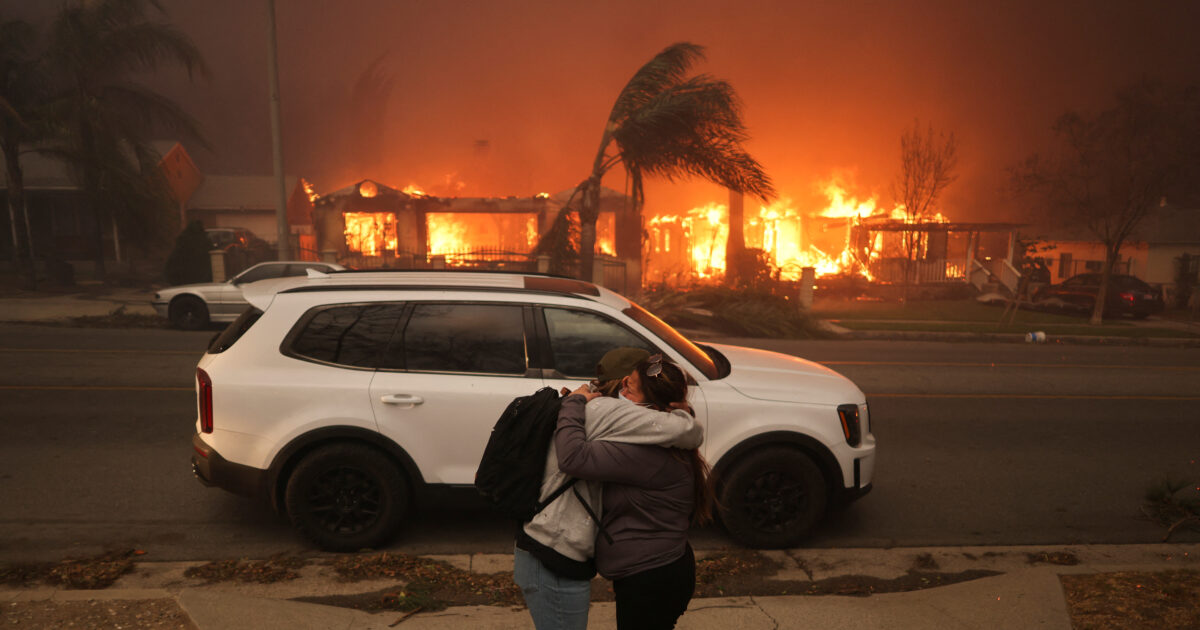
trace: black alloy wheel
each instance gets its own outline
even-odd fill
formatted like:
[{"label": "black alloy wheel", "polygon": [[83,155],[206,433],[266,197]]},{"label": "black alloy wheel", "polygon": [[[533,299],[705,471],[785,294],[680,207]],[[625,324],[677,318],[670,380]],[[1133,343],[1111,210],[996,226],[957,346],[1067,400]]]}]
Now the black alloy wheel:
[{"label": "black alloy wheel", "polygon": [[379,546],[393,537],[407,510],[409,491],[403,475],[393,462],[377,450],[361,444],[340,443],[323,447],[305,456],[294,470],[286,488],[285,501],[287,512],[294,525],[307,537],[323,549],[331,551],[350,551]]},{"label": "black alloy wheel", "polygon": [[173,326],[185,330],[200,330],[209,324],[209,313],[206,304],[199,298],[192,296],[182,296],[172,301],[169,308],[169,319]]},{"label": "black alloy wheel", "polygon": [[730,535],[740,543],[753,548],[784,548],[794,546],[809,535],[826,508],[828,491],[821,471],[809,456],[797,449],[782,447],[769,447],[749,453],[733,466],[720,488],[721,518]]}]

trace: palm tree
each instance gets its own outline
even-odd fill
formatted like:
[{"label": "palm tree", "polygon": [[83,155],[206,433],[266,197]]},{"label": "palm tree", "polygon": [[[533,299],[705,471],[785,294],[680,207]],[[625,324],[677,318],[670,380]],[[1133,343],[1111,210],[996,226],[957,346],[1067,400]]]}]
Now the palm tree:
[{"label": "palm tree", "polygon": [[703,47],[685,42],[668,46],[637,71],[619,94],[607,120],[590,176],[576,188],[575,195],[579,196],[580,236],[580,277],[591,281],[602,177],[619,163],[629,178],[633,209],[639,216],[644,202],[644,177],[659,176],[671,181],[688,176],[699,176],[737,192],[747,193],[768,201],[775,194],[771,181],[759,163],[744,150],[742,144],[748,137],[741,118],[740,103],[731,85],[707,75],[688,76],[692,65],[703,58]]},{"label": "palm tree", "polygon": [[24,182],[20,159],[21,148],[36,134],[32,120],[39,98],[35,61],[28,51],[36,35],[32,25],[20,20],[8,20],[0,24],[0,150],[4,155],[7,186],[7,201],[13,246],[13,265],[19,268],[22,250],[18,224],[18,216],[25,224],[25,249],[28,259],[31,286],[36,289],[36,273],[34,269],[34,248],[24,196]]},{"label": "palm tree", "polygon": [[61,10],[50,25],[47,63],[53,77],[60,83],[49,103],[51,119],[58,122],[59,144],[50,151],[69,162],[88,200],[96,220],[94,243],[98,276],[105,275],[102,233],[108,223],[132,229],[161,223],[174,214],[163,212],[161,183],[150,177],[158,158],[148,141],[152,132],[165,129],[199,140],[196,122],[174,102],[128,79],[130,74],[151,71],[166,63],[182,65],[190,79],[208,73],[198,50],[185,35],[170,24],[146,15],[150,9],[166,14],[157,0],[71,0]]}]

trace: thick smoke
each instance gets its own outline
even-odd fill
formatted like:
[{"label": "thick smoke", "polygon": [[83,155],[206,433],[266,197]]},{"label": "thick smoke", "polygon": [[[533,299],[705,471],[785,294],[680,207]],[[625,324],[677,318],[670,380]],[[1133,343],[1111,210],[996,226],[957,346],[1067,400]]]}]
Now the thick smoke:
[{"label": "thick smoke", "polygon": [[[960,142],[960,176],[943,201],[946,215],[962,219],[1002,219],[1013,210],[1002,193],[1005,168],[1038,148],[1054,118],[1066,109],[1101,107],[1117,87],[1143,77],[1190,82],[1200,73],[1200,40],[1191,32],[1200,21],[1200,2],[960,2],[852,3],[623,1],[588,4],[543,0],[519,2],[430,2],[279,0],[277,8],[287,171],[313,180],[322,192],[368,177],[400,187],[415,184],[441,195],[528,195],[570,188],[587,175],[611,101],[633,70],[664,46],[683,39],[707,46],[709,60],[699,69],[730,81],[741,94],[753,139],[749,147],[768,169],[782,194],[806,205],[824,201],[816,185],[838,175],[851,193],[890,203],[900,132],[916,118],[956,134]],[[152,81],[201,119],[214,151],[192,151],[206,173],[271,173],[266,85],[266,19],[264,1],[165,2],[170,16],[202,48],[214,73],[210,83],[192,85],[163,73]],[[673,212],[726,197],[706,183],[653,183],[649,189],[648,212]],[[618,173],[605,183],[618,190],[625,184]]]}]

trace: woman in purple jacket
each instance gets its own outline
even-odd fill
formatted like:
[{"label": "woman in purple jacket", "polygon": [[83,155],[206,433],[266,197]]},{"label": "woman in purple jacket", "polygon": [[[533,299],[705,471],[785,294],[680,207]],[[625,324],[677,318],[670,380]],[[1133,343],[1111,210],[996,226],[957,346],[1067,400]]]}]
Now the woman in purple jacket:
[{"label": "woman in purple jacket", "polygon": [[[595,560],[598,573],[614,582],[618,630],[673,628],[692,597],[695,584],[695,558],[686,537],[691,523],[708,521],[713,497],[707,479],[708,467],[697,449],[683,450],[658,446],[585,439],[584,422],[586,402],[597,395],[583,386],[564,399],[555,436],[559,465],[564,473],[583,479],[604,482],[601,536],[596,539]],[[664,411],[687,401],[687,377],[680,367],[659,354],[643,360],[625,380],[620,394],[634,403]]]}]

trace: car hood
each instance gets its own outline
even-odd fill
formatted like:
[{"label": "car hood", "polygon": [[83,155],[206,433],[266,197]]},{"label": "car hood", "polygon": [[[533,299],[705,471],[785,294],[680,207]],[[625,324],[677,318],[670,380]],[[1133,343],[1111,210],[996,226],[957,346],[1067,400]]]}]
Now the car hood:
[{"label": "car hood", "polygon": [[770,351],[719,344],[706,344],[716,349],[728,359],[731,365],[731,373],[722,381],[745,396],[756,399],[773,401],[833,405],[848,403],[859,404],[865,402],[865,395],[852,381],[832,370],[809,360]]}]

